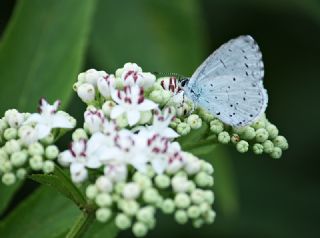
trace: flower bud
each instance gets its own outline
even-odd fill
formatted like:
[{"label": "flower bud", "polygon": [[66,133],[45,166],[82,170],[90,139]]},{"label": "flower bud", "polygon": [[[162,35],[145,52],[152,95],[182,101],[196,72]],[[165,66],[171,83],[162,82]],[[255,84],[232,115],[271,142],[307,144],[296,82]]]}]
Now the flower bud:
[{"label": "flower bud", "polygon": [[98,210],[97,208],[96,215],[96,219],[100,222],[107,222],[110,218],[112,213],[110,209],[106,208],[99,208]]},{"label": "flower bud", "polygon": [[19,151],[12,153],[10,160],[13,166],[18,167],[22,166],[27,160],[28,155],[27,154],[25,151]]},{"label": "flower bud", "polygon": [[80,128],[77,128],[72,134],[72,140],[74,141],[78,141],[83,139],[86,140],[88,139],[88,137],[84,129]]},{"label": "flower bud", "polygon": [[190,132],[191,128],[189,124],[183,122],[179,124],[178,124],[177,128],[177,132],[181,135],[186,135]]},{"label": "flower bud", "polygon": [[12,173],[5,173],[2,177],[2,183],[8,186],[9,186],[15,183],[16,179],[15,175]]},{"label": "flower bud", "polygon": [[214,200],[214,193],[212,191],[208,190],[206,191],[204,191],[204,197],[205,201],[209,204],[213,204]]},{"label": "flower bud", "polygon": [[111,94],[110,88],[111,89],[115,83],[115,79],[114,75],[110,75],[106,74],[106,75],[97,79],[97,87],[101,95],[105,97],[106,98],[110,98]]},{"label": "flower bud", "polygon": [[128,229],[131,225],[131,219],[126,215],[122,213],[121,213],[117,214],[117,215],[115,219],[115,224],[120,230],[124,230]]},{"label": "flower bud", "polygon": [[95,98],[95,90],[93,85],[86,83],[82,84],[77,88],[77,93],[79,97],[80,97],[83,102],[87,103],[91,103]]},{"label": "flower bud", "polygon": [[213,133],[217,134],[221,133],[224,129],[223,123],[219,120],[217,119],[213,119],[215,120],[210,121],[210,129]]},{"label": "flower bud", "polygon": [[282,154],[282,152],[281,148],[277,147],[274,147],[273,151],[270,153],[270,155],[272,158],[277,159],[281,158]]},{"label": "flower bud", "polygon": [[269,135],[266,129],[262,128],[261,128],[257,130],[256,133],[256,141],[261,143],[267,140]]},{"label": "flower bud", "polygon": [[12,169],[12,165],[10,161],[6,160],[5,161],[1,161],[0,166],[0,172],[5,173],[10,172]]},{"label": "flower bud", "polygon": [[110,101],[106,101],[102,106],[102,110],[105,116],[110,117],[110,115],[112,108],[116,105],[114,101],[108,100]]},{"label": "flower bud", "polygon": [[108,207],[112,205],[112,198],[109,194],[105,193],[101,193],[99,194],[95,197],[95,201],[98,206],[101,207]]},{"label": "flower bud", "polygon": [[177,195],[176,193],[175,200],[174,199],[175,203],[175,204],[177,208],[185,209],[185,208],[189,207],[191,201],[190,200],[189,196],[187,194],[183,193],[178,193]]},{"label": "flower bud", "polygon": [[228,132],[224,131],[222,133],[221,131],[218,135],[218,141],[223,144],[228,144],[230,142],[231,138]]},{"label": "flower bud", "polygon": [[190,206],[187,211],[188,217],[192,219],[195,219],[199,217],[201,213],[199,207],[194,205],[192,206]]},{"label": "flower bud", "polygon": [[22,113],[20,113],[15,109],[11,109],[6,111],[4,116],[6,120],[10,127],[16,128],[20,127],[24,120],[24,117]]},{"label": "flower bud", "polygon": [[264,146],[261,144],[257,143],[253,145],[253,149],[252,147],[254,153],[258,155],[262,154],[264,150]]},{"label": "flower bud", "polygon": [[270,124],[266,126],[266,129],[269,135],[270,140],[271,139],[274,139],[278,136],[279,132],[279,131],[275,125],[271,124]]},{"label": "flower bud", "polygon": [[6,130],[5,128],[4,134],[5,135],[3,135],[6,140],[16,139],[18,133],[16,128],[7,128]]},{"label": "flower bud", "polygon": [[6,142],[4,147],[5,151],[9,154],[11,154],[15,152],[20,151],[21,147],[20,148],[20,144],[17,140],[13,139],[11,140]]},{"label": "flower bud", "polygon": [[47,135],[47,136],[40,140],[41,143],[45,145],[48,145],[53,144],[55,139],[53,134],[51,133]]},{"label": "flower bud", "polygon": [[203,190],[199,189],[195,189],[191,194],[191,200],[194,204],[201,205],[199,204],[203,203],[204,199],[204,194]]},{"label": "flower bud", "polygon": [[59,150],[57,146],[53,145],[50,145],[46,147],[45,151],[45,155],[47,159],[52,160],[56,159],[57,158],[59,154]]},{"label": "flower bud", "polygon": [[39,142],[35,142],[35,143],[29,145],[28,150],[29,154],[32,156],[39,155],[43,155],[44,153],[44,147]]},{"label": "flower bud", "polygon": [[128,216],[132,216],[136,215],[137,212],[139,208],[139,204],[134,200],[123,200],[122,203],[121,207],[124,213],[128,215]]},{"label": "flower bud", "polygon": [[196,114],[194,114],[190,115],[187,119],[187,123],[190,125],[191,129],[197,129],[201,127],[202,125],[202,121],[200,117]]},{"label": "flower bud", "polygon": [[248,151],[249,145],[247,141],[242,140],[240,141],[236,144],[236,148],[238,152],[243,153],[247,152]]},{"label": "flower bud", "polygon": [[97,197],[98,191],[98,190],[96,186],[91,184],[92,185],[89,185],[86,189],[86,197],[90,199],[91,200],[95,199],[96,195]]},{"label": "flower bud", "polygon": [[108,177],[104,176],[100,176],[96,181],[96,183],[95,184],[99,191],[108,193],[112,191],[113,185],[111,181]]},{"label": "flower bud", "polygon": [[31,169],[38,171],[36,170],[41,170],[43,166],[43,160],[41,156],[39,155],[34,155],[34,156],[30,158],[29,162]]},{"label": "flower bud", "polygon": [[215,219],[216,215],[216,213],[212,210],[211,210],[206,213],[204,219],[205,217],[205,222],[209,224],[213,223]]},{"label": "flower bud", "polygon": [[148,229],[146,225],[140,222],[137,222],[133,225],[132,230],[133,234],[137,237],[142,237],[146,235],[148,231]]},{"label": "flower bud", "polygon": [[265,153],[271,153],[273,151],[274,147],[273,143],[269,140],[265,140],[267,141],[263,142],[263,148]]},{"label": "flower bud", "polygon": [[55,167],[54,162],[49,160],[43,162],[43,167],[42,169],[45,174],[48,174],[53,172]]},{"label": "flower bud", "polygon": [[283,136],[277,136],[273,141],[273,142],[275,146],[280,148],[280,149],[284,150],[288,149],[288,143],[285,137]]},{"label": "flower bud", "polygon": [[20,127],[18,131],[18,134],[20,138],[20,142],[24,145],[29,145],[37,141],[38,137],[37,135],[37,131],[32,127],[27,125],[24,125]]},{"label": "flower bud", "polygon": [[171,199],[165,199],[162,204],[161,208],[163,212],[163,213],[168,214],[170,214],[174,212],[175,208],[175,204],[173,200]]},{"label": "flower bud", "polygon": [[162,189],[168,188],[170,185],[170,178],[166,175],[162,174],[164,175],[157,175],[155,178],[155,182],[156,186]]},{"label": "flower bud", "polygon": [[19,168],[16,172],[16,176],[19,180],[23,180],[26,176],[27,174],[27,170],[24,168]]},{"label": "flower bud", "polygon": [[186,177],[182,176],[174,176],[171,182],[172,186],[174,192],[179,193],[187,192],[189,187],[189,182]]},{"label": "flower bud", "polygon": [[150,123],[150,122],[152,118],[152,112],[150,111],[143,111],[141,112],[140,113],[140,119],[138,123],[141,124],[145,124]]},{"label": "flower bud", "polygon": [[123,189],[122,194],[125,199],[137,199],[139,196],[141,191],[139,186],[135,183],[134,182],[130,182],[125,185]]},{"label": "flower bud", "polygon": [[151,208],[153,207],[148,206],[146,207],[144,207],[139,210],[137,214],[137,218],[139,221],[147,224],[150,221],[154,219],[154,209]]},{"label": "flower bud", "polygon": [[179,210],[175,212],[175,221],[176,219],[177,223],[182,224],[186,224],[188,220],[188,216],[186,212],[183,210]]},{"label": "flower bud", "polygon": [[195,219],[192,224],[194,228],[201,228],[204,223],[204,220],[200,218],[196,219]]},{"label": "flower bud", "polygon": [[160,197],[160,196],[157,190],[153,188],[148,188],[144,191],[143,196],[143,198],[146,203],[154,204],[157,203]]},{"label": "flower bud", "polygon": [[255,138],[256,137],[256,133],[254,128],[249,126],[247,126],[243,133],[242,138],[243,136],[243,139],[247,140],[251,140]]},{"label": "flower bud", "polygon": [[199,172],[201,168],[201,164],[200,160],[191,154],[187,153],[185,153],[183,154],[188,156],[184,156],[186,160],[185,166],[184,168],[188,175],[192,175],[197,173]]},{"label": "flower bud", "polygon": [[164,101],[163,90],[155,90],[151,92],[148,98],[156,103],[161,105],[162,103],[163,105]]},{"label": "flower bud", "polygon": [[210,176],[204,172],[199,172],[195,177],[195,182],[198,186],[203,187],[209,186],[210,184],[209,185],[209,181],[211,177],[212,176]]}]

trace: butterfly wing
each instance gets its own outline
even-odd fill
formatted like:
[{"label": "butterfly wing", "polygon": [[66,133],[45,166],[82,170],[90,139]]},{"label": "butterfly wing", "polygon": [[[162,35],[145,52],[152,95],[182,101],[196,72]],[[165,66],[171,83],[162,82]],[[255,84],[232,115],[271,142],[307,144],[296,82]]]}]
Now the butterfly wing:
[{"label": "butterfly wing", "polygon": [[192,76],[186,88],[187,94],[197,103],[227,124],[234,126],[243,126],[251,123],[265,111],[268,99],[266,91],[263,86],[263,81],[264,72],[262,59],[262,55],[257,44],[251,36],[241,36],[232,40],[223,45],[206,59],[202,65],[198,68]]}]

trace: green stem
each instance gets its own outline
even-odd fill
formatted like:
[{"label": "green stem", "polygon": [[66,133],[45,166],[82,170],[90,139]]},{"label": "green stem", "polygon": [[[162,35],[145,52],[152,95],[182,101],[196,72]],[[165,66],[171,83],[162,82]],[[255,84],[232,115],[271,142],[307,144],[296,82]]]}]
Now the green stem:
[{"label": "green stem", "polygon": [[66,236],[66,238],[79,238],[83,236],[87,230],[90,224],[94,221],[95,217],[93,212],[83,211],[81,214],[73,225],[70,230]]}]

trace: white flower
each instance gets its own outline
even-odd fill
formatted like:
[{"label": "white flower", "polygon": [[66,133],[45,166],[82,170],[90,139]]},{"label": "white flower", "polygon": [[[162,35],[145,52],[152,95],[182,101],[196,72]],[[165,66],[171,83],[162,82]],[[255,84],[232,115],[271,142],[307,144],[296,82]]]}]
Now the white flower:
[{"label": "white flower", "polygon": [[185,152],[182,153],[182,154],[185,160],[185,166],[184,168],[186,172],[190,175],[191,175],[195,174],[199,172],[201,168],[201,163],[199,159],[193,155],[189,153]]},{"label": "white flower", "polygon": [[95,97],[95,89],[93,85],[88,83],[83,83],[85,84],[81,84],[77,89],[77,93],[79,97],[80,97],[82,101],[86,103],[90,103],[90,102],[94,101]]},{"label": "white flower", "polygon": [[20,127],[24,120],[24,116],[21,112],[20,114],[16,109],[10,109],[5,112],[5,116],[4,116],[6,120],[10,127],[16,128]]},{"label": "white flower", "polygon": [[174,115],[171,108],[166,108],[161,112],[160,110],[156,109],[154,111],[153,123],[152,125],[147,127],[147,129],[159,134],[160,135],[167,138],[174,138],[179,137],[179,134],[169,127],[169,125],[174,117]]},{"label": "white flower", "polygon": [[94,69],[90,69],[85,72],[79,74],[78,76],[78,80],[79,82],[83,82],[88,83],[94,86],[98,85],[97,84],[97,80],[101,77],[103,77],[107,75],[105,71],[98,71]]},{"label": "white flower", "polygon": [[179,87],[179,84],[176,77],[162,77],[164,78],[160,78],[158,82],[160,82],[160,84],[164,90],[170,91],[172,96],[177,94],[183,90]]},{"label": "white flower", "polygon": [[134,134],[130,131],[126,130],[120,130],[114,139],[115,146],[108,149],[108,153],[106,153],[101,161],[105,164],[108,164],[115,161],[119,163],[130,164],[136,169],[141,172],[146,172],[146,165],[148,161],[147,153],[145,153],[146,145],[146,138],[136,134]]},{"label": "white flower", "polygon": [[94,134],[96,132],[102,131],[104,122],[105,122],[106,118],[105,118],[102,110],[98,110],[95,108],[90,108],[85,111],[84,116],[85,124],[85,128],[92,134]]},{"label": "white flower", "polygon": [[105,76],[101,77],[98,78],[97,82],[97,86],[99,91],[105,98],[109,98],[111,95],[111,88],[114,88],[115,79],[114,75],[111,74],[111,75],[106,74]]},{"label": "white flower", "polygon": [[70,168],[71,178],[74,183],[80,183],[84,181],[87,177],[88,176],[88,172],[83,164],[79,163],[74,163]]},{"label": "white flower", "polygon": [[133,63],[126,63],[123,69],[120,69],[117,73],[121,78],[124,84],[125,85],[130,86],[137,85],[146,89],[150,87],[155,83],[156,79],[155,75],[148,73],[142,72],[142,69],[137,64]]},{"label": "white flower", "polygon": [[46,100],[42,98],[40,101],[39,108],[39,112],[41,113],[35,113],[30,115],[25,122],[25,124],[35,124],[35,128],[37,132],[38,139],[41,139],[45,137],[50,134],[51,130],[54,128],[73,128],[74,126],[66,115],[62,113],[57,113],[57,110],[60,104],[60,101],[56,101],[53,105],[48,104]]},{"label": "white flower", "polygon": [[135,125],[139,120],[141,116],[139,112],[150,110],[156,108],[157,104],[149,100],[144,98],[144,93],[143,88],[136,86],[125,86],[123,91],[117,90],[113,90],[112,95],[113,100],[117,103],[112,109],[110,117],[114,119],[118,117],[124,113],[126,114],[128,120],[128,124],[131,126]]},{"label": "white flower", "polygon": [[70,166],[70,170],[71,174],[78,182],[82,182],[86,178],[85,176],[80,176],[83,180],[79,181],[77,174],[83,175],[87,173],[81,170],[86,170],[86,168],[99,168],[101,165],[100,159],[107,153],[108,153],[108,149],[106,145],[106,141],[108,141],[108,138],[100,132],[93,134],[89,140],[81,139],[77,141],[72,142],[69,150],[67,150],[61,153],[58,158],[59,163],[65,166]]},{"label": "white flower", "polygon": [[170,146],[168,150],[169,155],[167,159],[168,163],[168,165],[166,169],[167,172],[172,174],[175,173],[183,167],[185,163],[185,161],[182,155],[180,146],[178,142],[172,142],[174,143],[170,143]]},{"label": "white flower", "polygon": [[105,166],[104,171],[105,176],[112,180],[114,182],[123,182],[126,180],[127,176],[127,165],[124,163],[117,162],[113,161],[114,162],[110,162]]}]

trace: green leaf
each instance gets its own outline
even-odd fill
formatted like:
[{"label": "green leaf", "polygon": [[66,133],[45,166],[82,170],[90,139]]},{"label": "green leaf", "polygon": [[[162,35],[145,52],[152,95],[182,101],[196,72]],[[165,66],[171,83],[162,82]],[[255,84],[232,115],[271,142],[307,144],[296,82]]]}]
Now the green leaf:
[{"label": "green leaf", "polygon": [[114,70],[129,61],[134,62],[142,66],[145,70],[163,72],[175,72],[183,74],[191,74],[204,58],[203,54],[205,47],[203,25],[201,21],[198,2],[193,0],[178,1],[148,0],[140,0],[136,1],[126,0],[121,1],[99,1],[89,51],[91,64],[109,71]]},{"label": "green leaf", "polygon": [[86,201],[83,195],[80,191],[72,182],[68,176],[66,176],[62,169],[58,166],[55,166],[55,170],[53,174],[33,174],[27,177],[39,183],[44,185],[49,186],[74,202],[80,207],[84,207],[86,205]]},{"label": "green leaf", "polygon": [[[35,110],[37,106],[37,101],[43,95],[51,101],[61,98],[65,106],[72,93],[71,86],[75,79],[80,69],[82,63],[87,41],[89,28],[93,12],[95,1],[80,0],[58,1],[51,0],[47,1],[37,0],[19,0],[16,5],[14,12],[6,29],[0,43],[0,78],[1,82],[0,93],[0,112],[3,113],[6,109],[14,107],[23,110]],[[0,212],[7,206],[19,185],[3,190],[1,184],[0,193]]]},{"label": "green leaf", "polygon": [[41,238],[45,237],[47,238],[54,237],[64,232],[71,227],[72,224],[80,212],[74,204],[56,192],[45,187],[41,187],[20,204],[14,211],[9,214],[9,216],[0,223],[0,234],[7,238],[14,238],[18,237],[29,238]]},{"label": "green leaf", "polygon": [[2,215],[2,214],[8,206],[11,200],[15,193],[16,193],[23,183],[21,182],[19,182],[11,186],[7,186],[1,183],[0,184],[0,215]]},{"label": "green leaf", "polygon": [[201,142],[205,142],[204,141],[208,133],[208,129],[209,127],[207,123],[203,122],[202,126],[198,129],[193,130],[192,129],[190,133],[184,136],[179,137],[177,140],[181,145],[183,148],[187,148],[192,146],[197,143]]}]

